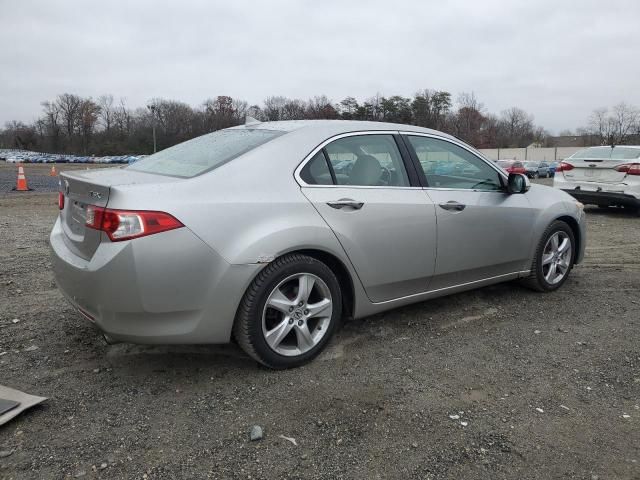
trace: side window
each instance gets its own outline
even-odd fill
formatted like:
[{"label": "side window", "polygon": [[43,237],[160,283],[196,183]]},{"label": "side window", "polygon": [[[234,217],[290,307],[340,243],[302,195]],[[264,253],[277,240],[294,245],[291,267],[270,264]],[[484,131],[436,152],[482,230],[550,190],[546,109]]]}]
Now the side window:
[{"label": "side window", "polygon": [[334,172],[337,185],[370,186],[410,186],[409,179],[400,153],[392,135],[363,135],[344,137],[329,144],[324,148]]},{"label": "side window", "polygon": [[321,150],[304,166],[300,173],[301,180],[310,185],[332,185],[333,183],[327,161],[322,150]]},{"label": "side window", "polygon": [[425,174],[429,187],[438,188],[472,189],[493,191],[503,189],[498,173],[480,158],[465,149],[447,141],[429,137],[415,136],[407,136],[415,152]]}]

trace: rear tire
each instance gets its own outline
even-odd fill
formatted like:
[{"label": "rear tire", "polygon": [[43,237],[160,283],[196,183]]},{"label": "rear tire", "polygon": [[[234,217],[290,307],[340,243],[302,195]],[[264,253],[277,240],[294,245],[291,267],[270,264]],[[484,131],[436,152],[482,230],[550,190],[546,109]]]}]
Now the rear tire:
[{"label": "rear tire", "polygon": [[297,367],[309,362],[323,350],[339,326],[342,313],[342,297],[340,285],[336,276],[328,266],[312,257],[299,254],[289,254],[275,260],[263,269],[248,288],[238,309],[234,325],[233,333],[240,346],[250,357],[269,368],[278,369]]},{"label": "rear tire", "polygon": [[545,231],[537,247],[532,264],[530,276],[520,282],[526,287],[539,292],[550,292],[556,290],[562,286],[568,277],[573,266],[575,257],[575,237],[569,225],[562,221],[553,221]]}]

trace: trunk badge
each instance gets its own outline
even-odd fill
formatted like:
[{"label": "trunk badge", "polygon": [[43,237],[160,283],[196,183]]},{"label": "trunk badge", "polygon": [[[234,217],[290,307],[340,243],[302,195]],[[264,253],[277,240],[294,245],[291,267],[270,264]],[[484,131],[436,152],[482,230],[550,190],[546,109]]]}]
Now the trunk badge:
[{"label": "trunk badge", "polygon": [[101,193],[94,191],[89,191],[89,194],[92,198],[101,199],[102,197]]}]

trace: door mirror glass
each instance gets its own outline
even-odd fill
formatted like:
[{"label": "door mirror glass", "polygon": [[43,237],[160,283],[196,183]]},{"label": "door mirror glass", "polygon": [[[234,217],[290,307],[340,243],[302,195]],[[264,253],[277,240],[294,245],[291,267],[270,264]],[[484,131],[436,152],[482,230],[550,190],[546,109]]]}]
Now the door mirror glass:
[{"label": "door mirror glass", "polygon": [[520,194],[524,193],[528,191],[530,187],[530,182],[526,175],[517,173],[510,173],[508,177],[507,188],[507,192],[511,194]]}]

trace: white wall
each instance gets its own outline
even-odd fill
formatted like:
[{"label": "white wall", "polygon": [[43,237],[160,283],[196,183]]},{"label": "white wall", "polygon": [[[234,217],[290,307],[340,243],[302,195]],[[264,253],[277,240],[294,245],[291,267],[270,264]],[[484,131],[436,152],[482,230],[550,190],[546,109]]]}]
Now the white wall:
[{"label": "white wall", "polygon": [[577,151],[586,147],[550,147],[548,148],[515,148],[493,149],[480,149],[481,152],[489,158],[495,160],[501,159],[521,160],[519,161],[530,160],[545,161],[549,162],[562,160],[568,157]]}]

